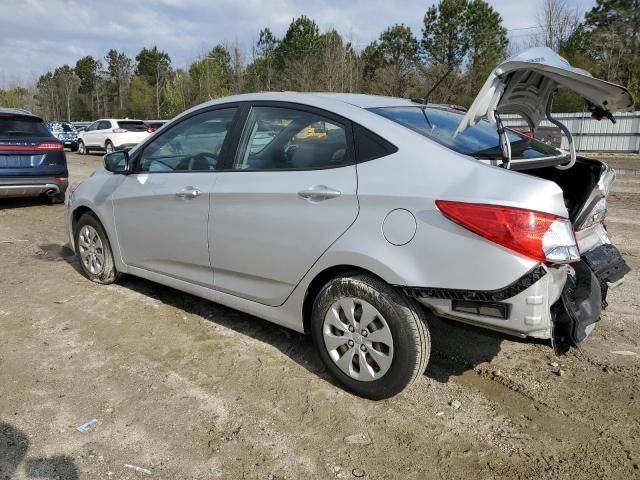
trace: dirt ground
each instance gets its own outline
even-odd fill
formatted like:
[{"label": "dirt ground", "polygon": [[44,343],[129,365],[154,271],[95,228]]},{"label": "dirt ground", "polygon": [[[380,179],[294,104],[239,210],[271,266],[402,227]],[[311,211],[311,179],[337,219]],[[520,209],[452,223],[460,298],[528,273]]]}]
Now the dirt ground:
[{"label": "dirt ground", "polygon": [[[430,324],[434,346],[428,370],[411,390],[387,401],[373,402],[357,398],[335,386],[315,354],[310,338],[178,291],[129,276],[116,286],[99,286],[84,279],[66,241],[62,205],[48,206],[35,201],[0,199],[0,478],[118,479],[123,478],[232,479],[368,478],[441,479],[640,478],[640,217],[640,177],[631,172],[618,178],[611,200],[608,224],[612,237],[633,269],[624,285],[609,293],[610,306],[586,345],[557,360],[548,345],[521,341],[433,319]],[[67,155],[75,181],[87,175],[100,164],[100,156]],[[612,160],[618,167],[634,169],[640,162],[625,158]],[[95,418],[97,422],[82,434],[76,427]]]}]

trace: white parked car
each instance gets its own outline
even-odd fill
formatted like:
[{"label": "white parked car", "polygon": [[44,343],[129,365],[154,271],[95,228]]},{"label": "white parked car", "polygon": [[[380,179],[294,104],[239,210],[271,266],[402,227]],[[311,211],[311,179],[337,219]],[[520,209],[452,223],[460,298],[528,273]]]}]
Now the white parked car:
[{"label": "white parked car", "polygon": [[85,154],[92,150],[98,150],[110,153],[117,150],[127,150],[135,146],[146,139],[152,131],[143,120],[122,119],[100,119],[89,125],[86,130],[80,133],[78,139],[78,153]]}]

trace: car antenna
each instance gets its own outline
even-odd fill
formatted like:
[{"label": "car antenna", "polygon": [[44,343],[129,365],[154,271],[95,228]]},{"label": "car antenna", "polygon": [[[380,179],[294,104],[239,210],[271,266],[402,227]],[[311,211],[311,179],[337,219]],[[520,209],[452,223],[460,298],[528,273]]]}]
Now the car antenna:
[{"label": "car antenna", "polygon": [[444,74],[441,78],[438,79],[432,87],[426,94],[423,100],[423,104],[428,104],[431,95],[440,84],[450,75],[454,68],[450,67],[449,68]]}]

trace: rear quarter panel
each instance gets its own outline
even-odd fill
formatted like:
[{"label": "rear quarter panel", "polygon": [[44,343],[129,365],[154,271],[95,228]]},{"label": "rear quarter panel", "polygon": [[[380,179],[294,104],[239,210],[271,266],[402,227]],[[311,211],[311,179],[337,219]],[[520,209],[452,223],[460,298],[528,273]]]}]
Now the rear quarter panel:
[{"label": "rear quarter panel", "polygon": [[[355,223],[326,253],[316,266],[320,269],[335,264],[349,264],[368,269],[392,284],[416,286],[484,290],[502,288],[516,280],[535,266],[535,262],[484,239],[444,217],[435,205],[435,200],[440,199],[513,206],[567,216],[561,189],[554,183],[511,171],[485,165],[473,159],[458,154],[428,140],[418,134],[402,128],[405,132],[392,131],[383,136],[399,147],[398,152],[386,157],[358,164],[358,197],[360,204],[360,213]],[[398,208],[409,210],[416,219],[416,233],[409,243],[399,246],[390,244],[384,236],[382,226],[387,213]]]}]

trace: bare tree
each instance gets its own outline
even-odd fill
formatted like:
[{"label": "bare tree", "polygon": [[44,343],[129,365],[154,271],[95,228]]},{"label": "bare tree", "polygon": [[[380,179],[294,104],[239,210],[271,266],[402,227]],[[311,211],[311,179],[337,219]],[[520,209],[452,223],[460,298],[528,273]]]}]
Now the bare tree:
[{"label": "bare tree", "polygon": [[536,15],[538,26],[538,32],[534,34],[532,43],[536,46],[545,46],[550,48],[557,52],[561,49],[578,27],[581,20],[581,15],[577,8],[571,8],[566,0],[545,0]]}]

